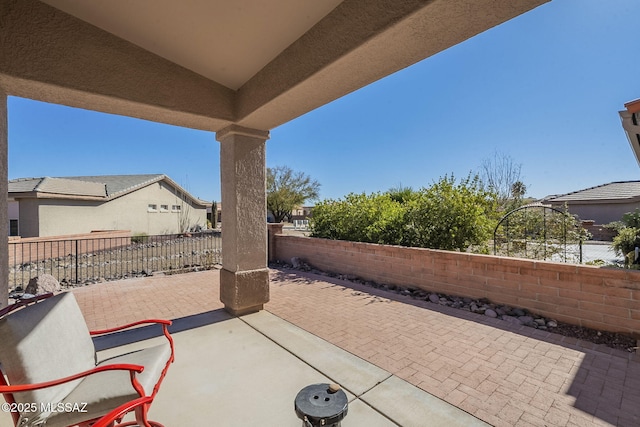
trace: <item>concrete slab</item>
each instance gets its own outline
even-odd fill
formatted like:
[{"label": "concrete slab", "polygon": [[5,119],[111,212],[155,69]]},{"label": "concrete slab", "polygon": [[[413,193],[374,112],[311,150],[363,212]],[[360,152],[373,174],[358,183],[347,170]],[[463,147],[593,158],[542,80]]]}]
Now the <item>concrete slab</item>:
[{"label": "concrete slab", "polygon": [[[150,411],[150,418],[169,426],[216,427],[300,427],[301,422],[294,413],[294,399],[299,391],[310,384],[337,382],[343,386],[350,401],[348,414],[342,423],[342,427],[366,427],[423,426],[426,419],[434,426],[478,426],[485,425],[464,412],[393,376],[387,372],[265,311],[240,318],[231,318],[220,312],[211,312],[179,321],[175,326],[179,331],[173,334],[176,351],[176,361],[170,369]],[[141,328],[103,338],[97,342],[99,360],[154,345],[165,340],[158,328]],[[12,425],[7,413],[0,413],[0,426]],[[125,419],[133,420],[131,414]]]},{"label": "concrete slab", "polygon": [[[198,327],[173,334],[176,350],[176,361],[170,370],[150,411],[150,417],[166,425],[204,427],[213,425],[221,427],[254,426],[300,427],[301,422],[294,413],[294,399],[298,392],[309,384],[335,382],[246,323],[243,318],[231,318],[209,325]],[[343,422],[343,427],[397,426],[365,403],[354,400],[355,396],[348,393],[350,399],[349,414]],[[111,348],[98,353],[100,358],[108,357],[152,345],[165,338],[158,337]],[[277,326],[279,319],[268,313],[253,322]],[[348,366],[338,366],[336,372],[348,369]],[[308,334],[303,331],[298,331],[298,338]],[[142,336],[140,331],[131,331],[137,337]]]},{"label": "concrete slab", "polygon": [[[150,411],[150,417],[168,426],[255,426],[284,426],[299,427],[301,423],[294,413],[294,399],[299,390],[311,383],[330,382],[327,378],[257,332],[239,319],[232,319],[174,334],[176,358]],[[107,351],[119,353],[140,346],[149,345],[147,341]]]},{"label": "concrete slab", "polygon": [[266,311],[262,311],[240,318],[245,322],[268,337],[279,345],[293,354],[328,377],[334,382],[340,384],[342,388],[356,396],[359,396],[391,376],[390,373],[288,322]]},{"label": "concrete slab", "polygon": [[398,425],[387,418],[360,400],[350,401],[347,416],[342,422],[342,427],[364,426],[371,427],[397,427]]},{"label": "concrete slab", "polygon": [[397,424],[404,427],[422,427],[426,425],[433,427],[488,427],[489,425],[475,417],[395,376],[394,375],[360,397],[362,401],[368,404]]}]

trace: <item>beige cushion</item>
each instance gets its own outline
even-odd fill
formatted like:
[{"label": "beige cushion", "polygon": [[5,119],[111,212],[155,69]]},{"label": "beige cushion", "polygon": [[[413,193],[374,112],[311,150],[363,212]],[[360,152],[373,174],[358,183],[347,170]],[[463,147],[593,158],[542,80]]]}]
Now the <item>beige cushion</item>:
[{"label": "beige cushion", "polygon": [[[73,294],[64,293],[15,312],[0,320],[0,363],[11,384],[32,384],[61,378],[95,368],[95,349],[84,319]],[[54,404],[77,404],[88,412],[52,412],[48,411],[25,413],[21,420],[25,427],[37,426],[46,421],[46,427],[63,427],[102,416],[122,404],[140,397],[131,384],[129,371],[111,371],[98,373],[63,385],[34,391],[14,394],[17,402],[24,403],[36,402],[39,410],[41,402]],[[159,345],[101,361],[98,365],[105,365],[126,363],[145,366],[144,371],[136,376],[148,396],[150,395],[171,355],[170,343]]]},{"label": "beige cushion", "polygon": [[[129,371],[112,371],[98,373],[85,378],[62,402],[73,404],[87,402],[86,409],[95,417],[104,415],[115,407],[140,397],[131,384]],[[161,345],[137,351],[102,361],[98,365],[104,365],[124,363],[128,363],[145,366],[144,372],[137,374],[137,378],[143,387],[147,395],[151,394],[171,354],[170,344],[166,343]],[[47,415],[47,427],[63,427],[74,424],[86,419],[86,414],[74,412],[61,412]]]},{"label": "beige cushion", "polygon": [[[95,349],[83,316],[72,293],[63,293],[17,311],[0,320],[0,362],[10,384],[14,385],[38,383],[63,378],[93,368],[95,364]],[[24,403],[54,402],[62,399],[74,389],[81,380],[57,386],[29,392],[13,394],[17,402]]]}]

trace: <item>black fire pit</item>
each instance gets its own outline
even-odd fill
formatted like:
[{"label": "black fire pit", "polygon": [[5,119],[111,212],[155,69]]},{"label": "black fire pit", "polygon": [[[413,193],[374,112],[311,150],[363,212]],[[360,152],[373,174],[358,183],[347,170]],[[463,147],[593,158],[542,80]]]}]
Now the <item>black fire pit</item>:
[{"label": "black fire pit", "polygon": [[326,384],[323,383],[310,385],[302,389],[297,395],[295,399],[295,410],[296,414],[303,422],[302,427],[340,427],[342,419],[346,417],[348,410],[348,401],[345,392],[336,384]]}]

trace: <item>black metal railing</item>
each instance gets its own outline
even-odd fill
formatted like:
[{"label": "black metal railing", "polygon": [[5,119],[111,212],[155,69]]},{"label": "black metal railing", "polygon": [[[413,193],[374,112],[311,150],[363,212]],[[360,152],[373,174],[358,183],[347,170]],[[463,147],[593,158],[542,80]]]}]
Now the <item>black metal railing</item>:
[{"label": "black metal railing", "polygon": [[209,269],[222,263],[221,244],[221,235],[218,230],[178,235],[164,235],[58,240],[30,242],[17,242],[9,244],[9,289],[20,287],[25,288],[31,278],[44,274],[51,274],[63,285],[85,284],[131,277],[148,276],[155,272],[173,273]]}]

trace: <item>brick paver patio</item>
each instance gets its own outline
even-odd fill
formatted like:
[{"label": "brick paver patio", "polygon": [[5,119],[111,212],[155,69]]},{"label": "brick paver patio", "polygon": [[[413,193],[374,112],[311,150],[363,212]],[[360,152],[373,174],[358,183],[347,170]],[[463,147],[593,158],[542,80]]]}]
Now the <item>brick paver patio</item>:
[{"label": "brick paver patio", "polygon": [[[438,306],[336,279],[283,270],[272,270],[271,301],[264,307],[272,313],[396,375],[493,425],[500,426],[640,426],[640,362],[637,356],[524,327],[515,327],[505,322],[466,312]],[[178,318],[222,308],[218,296],[219,272],[213,271],[105,283],[73,290],[92,330],[143,318]]]}]

